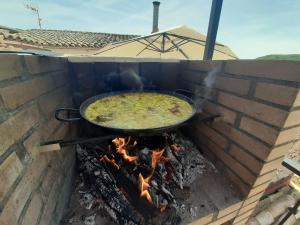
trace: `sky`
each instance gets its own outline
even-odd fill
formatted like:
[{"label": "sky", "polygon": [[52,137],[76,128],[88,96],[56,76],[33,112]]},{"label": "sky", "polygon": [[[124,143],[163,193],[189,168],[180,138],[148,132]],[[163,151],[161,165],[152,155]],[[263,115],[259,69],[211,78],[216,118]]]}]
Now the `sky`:
[{"label": "sky", "polygon": [[[145,35],[150,33],[152,28],[152,0],[0,0],[0,25],[23,29],[38,28],[36,15],[25,7],[26,4],[30,4],[39,8],[43,29],[57,29],[102,32],[132,34]],[[236,54],[240,58],[254,58],[269,54],[300,54],[300,0],[223,0],[223,4],[218,33],[217,37],[217,41],[230,47]],[[186,25],[206,35],[207,31],[212,0],[161,0],[159,19],[159,29],[162,30],[181,25]]]}]

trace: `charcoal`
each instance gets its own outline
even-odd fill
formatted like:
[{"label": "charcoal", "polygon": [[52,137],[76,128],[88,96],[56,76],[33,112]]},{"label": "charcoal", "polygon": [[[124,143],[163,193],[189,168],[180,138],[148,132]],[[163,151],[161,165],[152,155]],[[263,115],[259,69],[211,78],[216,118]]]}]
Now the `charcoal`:
[{"label": "charcoal", "polygon": [[[136,211],[128,201],[124,195],[116,185],[114,179],[105,169],[100,161],[95,165],[90,161],[86,161],[84,164],[85,169],[89,174],[91,179],[94,180],[93,184],[98,192],[100,193],[103,200],[106,204],[113,212],[109,213],[115,215],[114,218],[118,224],[123,225],[140,225],[144,224],[143,219],[140,214]],[[84,158],[83,155],[86,155],[85,151],[78,146],[77,151],[79,158],[83,159],[91,159],[88,157]],[[95,170],[100,174],[97,176],[95,176]]]},{"label": "charcoal", "polygon": [[[115,142],[106,147],[101,145],[82,145],[77,147],[77,156],[81,173],[85,180],[86,185],[90,187],[91,191],[83,193],[86,209],[92,209],[97,207],[97,203],[96,199],[101,198],[101,207],[117,225],[142,225],[147,224],[151,225],[180,224],[183,216],[189,216],[193,217],[198,214],[198,210],[182,203],[189,197],[191,184],[194,182],[198,175],[205,172],[207,163],[193,143],[179,133],[172,133],[162,135],[165,142],[160,139],[156,139],[163,144],[159,148],[151,149],[144,145],[152,142],[143,137],[139,146],[139,138],[128,138],[125,142],[127,145],[126,152],[121,154],[117,150],[117,146]],[[147,193],[150,195],[152,202],[141,193],[140,186],[139,174],[149,183],[146,188]],[[153,157],[154,153],[158,161],[154,164]],[[129,160],[128,156],[135,159]],[[158,145],[153,143],[152,146]]]}]

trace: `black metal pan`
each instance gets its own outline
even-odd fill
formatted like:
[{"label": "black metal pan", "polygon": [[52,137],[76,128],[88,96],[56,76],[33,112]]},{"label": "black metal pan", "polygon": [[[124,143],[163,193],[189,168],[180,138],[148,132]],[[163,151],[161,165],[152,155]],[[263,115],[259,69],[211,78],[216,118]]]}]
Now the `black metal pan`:
[{"label": "black metal pan", "polygon": [[[194,101],[189,97],[185,95],[181,94],[177,92],[157,91],[141,91],[144,93],[152,93],[165,94],[173,96],[185,101],[190,104],[193,110],[190,116],[184,120],[174,124],[168,126],[164,126],[156,128],[142,129],[127,129],[105,126],[101,125],[91,120],[87,119],[85,115],[85,111],[89,105],[96,101],[106,97],[125,94],[138,92],[136,91],[129,91],[131,92],[125,91],[127,92],[112,92],[94,96],[84,101],[81,105],[79,109],[67,108],[61,108],[56,110],[55,114],[55,118],[60,121],[67,122],[72,122],[84,119],[90,123],[94,124],[96,126],[108,129],[114,133],[124,133],[134,135],[144,135],[160,133],[167,132],[176,129],[191,120],[195,116],[196,112],[196,106]],[[62,113],[65,113],[65,116],[62,116]]]}]

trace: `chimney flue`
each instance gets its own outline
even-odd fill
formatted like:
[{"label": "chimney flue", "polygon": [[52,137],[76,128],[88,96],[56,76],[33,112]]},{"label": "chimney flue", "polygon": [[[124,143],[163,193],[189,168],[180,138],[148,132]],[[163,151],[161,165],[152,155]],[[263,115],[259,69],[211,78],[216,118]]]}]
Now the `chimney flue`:
[{"label": "chimney flue", "polygon": [[152,33],[154,33],[159,31],[158,26],[159,9],[160,2],[158,1],[153,1],[153,22]]}]

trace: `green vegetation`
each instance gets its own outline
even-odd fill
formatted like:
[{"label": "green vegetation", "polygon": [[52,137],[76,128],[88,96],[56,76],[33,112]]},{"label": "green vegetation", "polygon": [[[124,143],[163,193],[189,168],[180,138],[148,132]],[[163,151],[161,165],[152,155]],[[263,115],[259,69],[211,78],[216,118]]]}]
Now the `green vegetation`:
[{"label": "green vegetation", "polygon": [[300,54],[288,54],[284,55],[279,54],[277,55],[268,55],[260,57],[256,58],[258,59],[263,60],[289,60],[300,61]]}]

